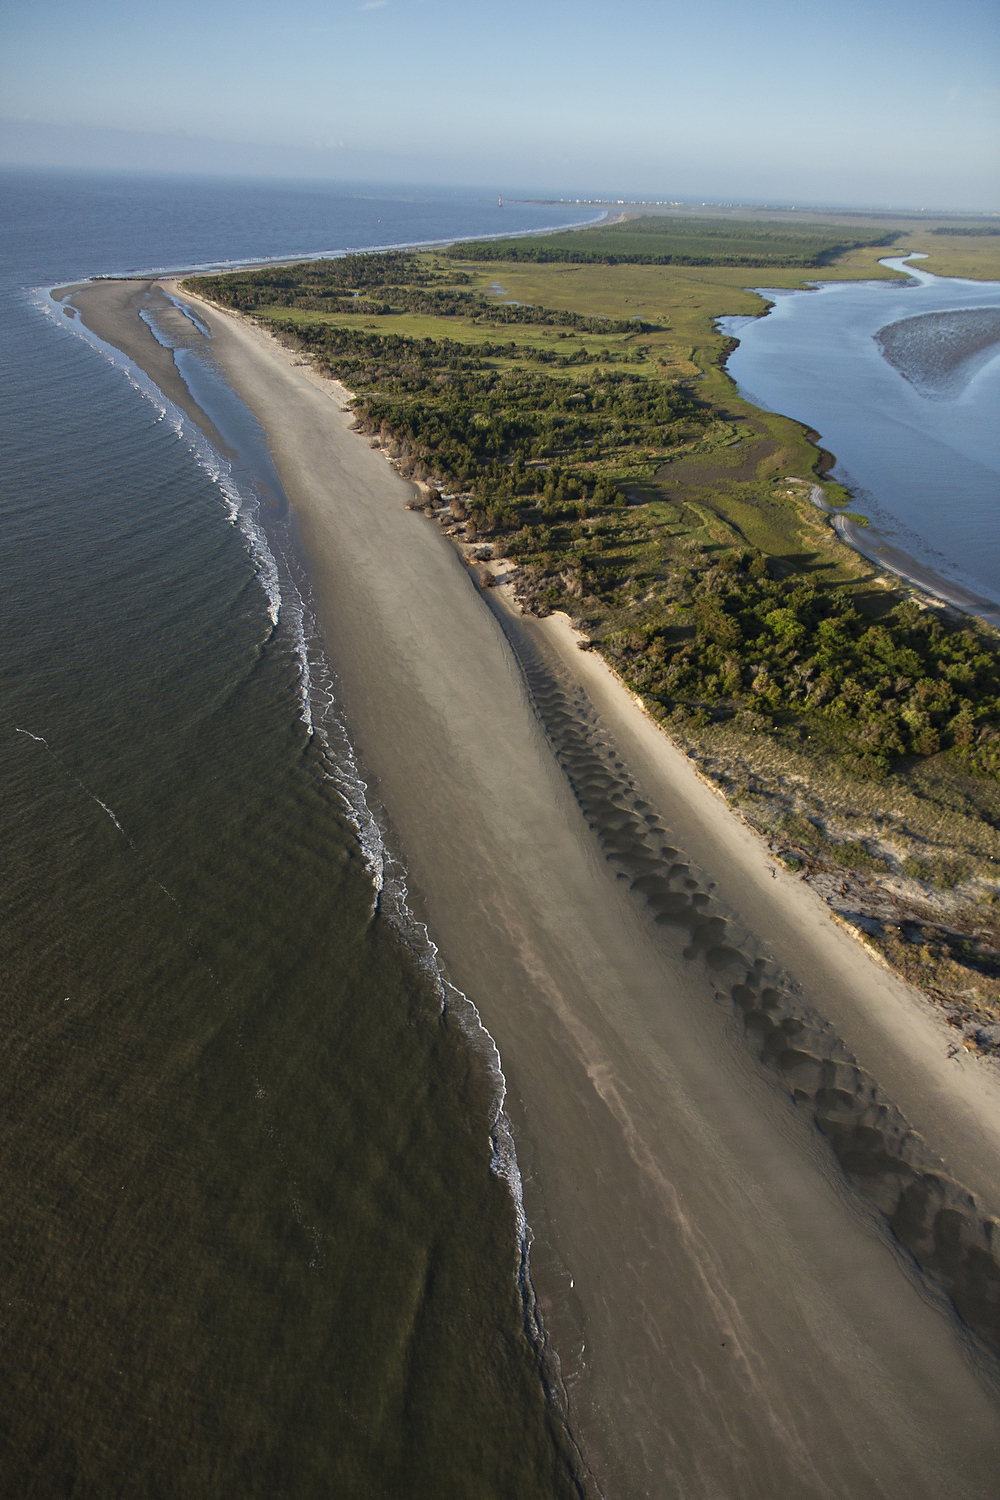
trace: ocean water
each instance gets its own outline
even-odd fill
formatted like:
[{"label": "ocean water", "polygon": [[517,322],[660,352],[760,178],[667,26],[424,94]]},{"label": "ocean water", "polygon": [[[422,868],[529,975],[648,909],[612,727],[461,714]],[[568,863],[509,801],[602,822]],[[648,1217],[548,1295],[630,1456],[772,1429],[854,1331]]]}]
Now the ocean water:
[{"label": "ocean water", "polygon": [[0,1096],[0,1489],[20,1496],[525,1497],[575,1494],[574,1458],[532,1341],[514,1168],[503,1126],[497,1057],[470,1007],[441,983],[431,944],[407,913],[405,875],[385,853],[311,617],[308,577],[265,445],[217,389],[212,414],[240,457],[222,458],[134,373],[52,314],[40,289],[92,274],[201,265],[570,223],[579,210],[506,204],[481,196],[10,172],[3,176],[2,323],[3,710],[0,714],[3,1080]]},{"label": "ocean water", "polygon": [[864,535],[866,550],[882,543],[915,560],[918,565],[996,605],[1000,599],[1000,283],[936,277],[919,269],[919,260],[889,259],[884,263],[909,272],[907,280],[825,283],[803,291],[757,289],[774,304],[765,317],[720,319],[720,327],[741,341],[726,363],[741,391],[750,401],[808,424],[837,461],[834,475],[854,492],[855,505],[872,523]]}]

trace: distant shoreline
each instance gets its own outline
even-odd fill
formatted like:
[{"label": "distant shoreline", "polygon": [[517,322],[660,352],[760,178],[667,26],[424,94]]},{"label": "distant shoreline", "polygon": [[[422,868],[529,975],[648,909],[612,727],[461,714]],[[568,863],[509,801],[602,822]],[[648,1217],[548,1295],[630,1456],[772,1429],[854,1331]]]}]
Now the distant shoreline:
[{"label": "distant shoreline", "polygon": [[[272,256],[261,259],[208,263],[162,270],[122,273],[99,273],[76,285],[124,282],[173,283],[184,277],[259,269],[271,266],[306,264],[317,259],[336,259],[355,254],[372,254],[393,251],[437,249],[467,242],[501,240],[512,236],[510,229],[494,232],[429,240],[421,240]],[[530,238],[558,233],[566,230],[593,227],[598,224],[619,222],[625,215],[606,213],[573,224],[514,231],[516,238]],[[54,288],[64,295],[73,288]]]}]

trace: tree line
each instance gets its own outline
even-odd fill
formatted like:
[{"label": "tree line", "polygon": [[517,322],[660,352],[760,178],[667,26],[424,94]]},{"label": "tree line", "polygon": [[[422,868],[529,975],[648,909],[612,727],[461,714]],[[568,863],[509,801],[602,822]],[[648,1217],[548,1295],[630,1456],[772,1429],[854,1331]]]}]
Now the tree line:
[{"label": "tree line", "polygon": [[[579,462],[593,462],[609,447],[665,448],[683,443],[713,420],[687,390],[668,382],[607,368],[603,356],[583,354],[564,358],[562,365],[595,363],[574,381],[527,368],[511,369],[493,363],[518,358],[529,364],[538,362],[540,352],[510,344],[464,345],[445,340],[417,339],[318,322],[275,319],[269,325],[299,341],[329,373],[357,393],[357,423],[362,430],[406,445],[406,457],[444,484],[472,492],[474,510],[499,499],[510,504],[512,526],[520,501],[545,492],[548,480],[537,462],[579,454]],[[564,474],[558,504],[573,505],[600,492],[599,475]]]},{"label": "tree line", "polygon": [[759,267],[820,267],[853,248],[893,245],[902,232],[879,229],[849,236],[832,233],[827,226],[738,220],[685,219],[654,215],[628,219],[622,223],[554,233],[542,236],[465,243],[452,246],[447,253],[459,261],[497,261],[552,263]]},{"label": "tree line", "polygon": [[497,303],[476,292],[462,290],[460,283],[469,279],[466,273],[449,270],[450,286],[432,286],[433,274],[402,252],[355,254],[286,266],[264,268],[199,279],[199,291],[222,305],[245,313],[275,307],[380,318],[409,312],[428,316],[464,318],[479,324],[553,326],[585,333],[613,335],[653,331],[653,326],[637,318],[615,319],[520,303]]},{"label": "tree line", "polygon": [[827,737],[839,742],[844,762],[855,772],[881,780],[899,757],[932,755],[943,749],[955,749],[972,770],[1000,776],[1000,666],[996,653],[974,629],[953,625],[907,599],[876,621],[860,613],[846,591],[817,587],[806,577],[775,579],[760,552],[731,550],[681,581],[671,618],[640,632],[623,632],[608,639],[609,652],[631,685],[669,709],[683,704],[682,715],[702,718],[748,711],[752,727],[767,728],[776,721],[816,721]]}]

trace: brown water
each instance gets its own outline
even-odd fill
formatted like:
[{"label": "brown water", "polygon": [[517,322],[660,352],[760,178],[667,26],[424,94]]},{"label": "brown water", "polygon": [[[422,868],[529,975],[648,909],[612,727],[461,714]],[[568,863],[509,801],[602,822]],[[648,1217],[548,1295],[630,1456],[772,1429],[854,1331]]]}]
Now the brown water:
[{"label": "brown water", "polygon": [[99,183],[9,182],[3,317],[3,635],[0,1124],[0,1492],[21,1498],[206,1497],[543,1497],[576,1494],[575,1461],[526,1332],[516,1205],[494,1162],[497,1083],[490,1051],[457,1001],[448,1007],[419,929],[406,924],[400,871],[385,868],[308,607],[308,592],[280,494],[268,488],[251,441],[244,465],[228,466],[79,337],[78,324],[42,313],[28,288],[123,263],[207,258],[289,235],[280,194],[251,188],[213,195],[218,217],[198,218],[204,196],[177,183],[101,187]]}]

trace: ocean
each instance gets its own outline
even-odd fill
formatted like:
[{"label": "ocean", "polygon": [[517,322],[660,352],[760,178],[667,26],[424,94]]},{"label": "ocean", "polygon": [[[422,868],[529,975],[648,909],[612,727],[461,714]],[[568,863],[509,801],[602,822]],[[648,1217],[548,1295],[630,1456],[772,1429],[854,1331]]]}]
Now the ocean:
[{"label": "ocean", "polygon": [[570,206],[497,203],[490,193],[4,172],[2,461],[4,698],[1,725],[4,1086],[0,1095],[0,1264],[3,1270],[0,1477],[5,1494],[87,1497],[534,1497],[576,1494],[575,1459],[535,1343],[514,1160],[504,1126],[498,1057],[471,1007],[442,983],[430,939],[408,911],[405,874],[386,852],[313,621],[307,568],[264,441],[217,389],[214,413],[234,452],[219,455],[135,372],[53,313],[42,289],[92,275],[192,267],[576,223],[587,214]]}]

